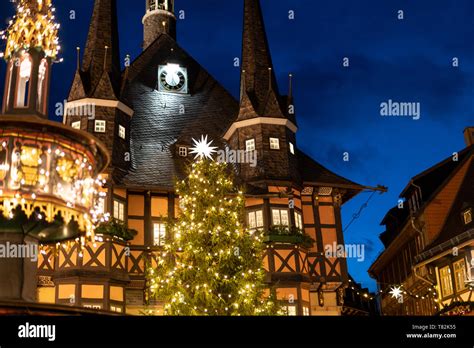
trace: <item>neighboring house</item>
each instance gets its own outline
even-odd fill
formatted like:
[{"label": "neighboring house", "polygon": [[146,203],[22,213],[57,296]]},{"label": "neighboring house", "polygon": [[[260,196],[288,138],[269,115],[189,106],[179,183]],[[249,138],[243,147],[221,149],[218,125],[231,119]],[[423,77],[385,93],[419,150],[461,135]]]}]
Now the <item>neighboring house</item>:
[{"label": "neighboring house", "polygon": [[[400,205],[390,210],[381,223],[386,226],[386,231],[379,236],[386,248],[369,269],[370,275],[377,280],[381,294],[381,310],[384,315],[430,315],[447,313],[472,314],[474,265],[474,224],[472,220],[474,205],[474,127],[465,129],[466,148],[413,178],[402,193]],[[392,296],[391,291],[401,286],[401,296]]]}]

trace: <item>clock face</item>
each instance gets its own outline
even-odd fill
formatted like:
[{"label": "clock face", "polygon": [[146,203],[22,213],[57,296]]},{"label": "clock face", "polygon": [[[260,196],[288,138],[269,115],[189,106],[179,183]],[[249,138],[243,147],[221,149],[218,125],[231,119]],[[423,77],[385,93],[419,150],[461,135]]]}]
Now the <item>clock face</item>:
[{"label": "clock face", "polygon": [[165,66],[161,66],[159,70],[160,90],[163,91],[187,93],[187,82],[186,69],[180,67],[176,65],[170,65]]}]

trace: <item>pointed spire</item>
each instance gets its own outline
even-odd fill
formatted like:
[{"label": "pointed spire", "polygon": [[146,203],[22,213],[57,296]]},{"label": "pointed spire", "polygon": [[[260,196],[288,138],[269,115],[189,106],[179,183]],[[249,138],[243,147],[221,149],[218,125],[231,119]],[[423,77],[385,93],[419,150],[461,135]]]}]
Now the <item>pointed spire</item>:
[{"label": "pointed spire", "polygon": [[243,39],[241,88],[242,92],[241,105],[245,101],[250,99],[254,115],[242,115],[249,112],[249,105],[242,105],[240,118],[246,118],[259,116],[274,117],[285,117],[281,109],[279,102],[280,98],[269,47],[267,39],[261,7],[259,0],[244,0],[244,22]]},{"label": "pointed spire", "polygon": [[[120,83],[120,67],[119,44],[117,17],[117,7],[116,0],[95,0],[93,13],[83,58],[82,71],[87,74],[88,85],[85,89],[87,94],[94,93],[95,97],[100,97],[103,93],[103,97],[109,99],[111,95],[116,95],[119,89]],[[104,71],[108,74],[110,79],[110,84],[102,84],[102,86],[111,85],[113,90],[101,91],[97,89],[99,82],[104,79],[103,75]]]}]

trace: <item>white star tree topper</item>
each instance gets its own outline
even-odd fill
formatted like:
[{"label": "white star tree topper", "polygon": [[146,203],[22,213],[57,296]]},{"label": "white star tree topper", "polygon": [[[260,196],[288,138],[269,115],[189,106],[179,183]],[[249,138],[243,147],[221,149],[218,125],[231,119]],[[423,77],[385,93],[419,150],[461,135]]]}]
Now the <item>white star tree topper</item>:
[{"label": "white star tree topper", "polygon": [[212,140],[208,142],[208,136],[206,135],[205,137],[202,135],[200,140],[192,139],[194,143],[194,147],[192,148],[191,149],[190,153],[195,155],[195,159],[200,158],[200,159],[207,158],[213,160],[212,155],[212,154],[218,152],[216,151],[217,147],[216,147],[211,146],[214,140]]}]

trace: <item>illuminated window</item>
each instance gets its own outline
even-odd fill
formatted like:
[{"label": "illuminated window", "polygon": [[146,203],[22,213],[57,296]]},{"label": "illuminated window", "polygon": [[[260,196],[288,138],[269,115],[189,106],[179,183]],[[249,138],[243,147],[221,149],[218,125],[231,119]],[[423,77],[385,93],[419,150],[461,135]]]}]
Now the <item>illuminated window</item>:
[{"label": "illuminated window", "polygon": [[255,229],[260,228],[264,226],[263,217],[263,212],[262,210],[258,210],[258,211],[249,212],[248,215],[248,227],[251,229]]},{"label": "illuminated window", "polygon": [[283,313],[289,316],[295,316],[297,315],[296,306],[281,306]]},{"label": "illuminated window", "polygon": [[122,311],[122,307],[111,305],[110,307],[110,311],[118,313],[122,313],[123,309]]},{"label": "illuminated window", "polygon": [[273,225],[276,225],[289,226],[289,217],[288,210],[282,209],[272,209],[272,215]]},{"label": "illuminated window", "polygon": [[183,157],[187,157],[188,155],[188,151],[187,147],[179,147],[179,156]]},{"label": "illuminated window", "polygon": [[464,222],[466,224],[468,224],[472,222],[472,209],[470,209],[466,210],[463,214]]},{"label": "illuminated window", "polygon": [[295,224],[297,228],[302,229],[303,229],[303,223],[302,214],[296,211],[295,210],[294,216],[295,214]]},{"label": "illuminated window", "polygon": [[19,67],[18,74],[17,90],[16,97],[16,101],[15,103],[16,107],[27,107],[28,105],[29,94],[30,86],[30,81],[32,69],[32,61],[29,55],[27,53],[22,59]]},{"label": "illuminated window", "polygon": [[84,304],[83,307],[84,308],[97,310],[101,310],[102,308],[102,306],[98,304]]},{"label": "illuminated window", "polygon": [[255,146],[255,139],[251,139],[246,141],[246,151],[248,152],[255,151],[256,147]]},{"label": "illuminated window", "polygon": [[289,147],[290,153],[294,155],[295,153],[295,149],[294,144],[290,142],[289,145]]},{"label": "illuminated window", "polygon": [[125,127],[124,127],[121,125],[119,125],[119,137],[123,139],[127,138],[126,137],[126,131]]},{"label": "illuminated window", "polygon": [[125,204],[122,202],[115,200],[114,199],[113,216],[116,220],[123,221],[125,220],[124,217]]},{"label": "illuminated window", "polygon": [[280,148],[280,146],[279,139],[277,138],[270,138],[270,149],[277,150],[281,149]]},{"label": "illuminated window", "polygon": [[106,121],[102,120],[96,120],[95,123],[94,127],[94,131],[97,133],[105,133],[106,131]]},{"label": "illuminated window", "polygon": [[452,284],[451,271],[448,265],[445,267],[440,269],[439,271],[439,275],[441,284],[442,296],[445,297],[449,296],[453,294],[453,288]]},{"label": "illuminated window", "polygon": [[77,122],[73,122],[71,125],[72,128],[77,129],[81,129],[81,121],[75,121]]},{"label": "illuminated window", "polygon": [[465,260],[463,259],[458,261],[453,264],[454,272],[454,276],[455,280],[456,288],[457,291],[461,291],[465,289],[466,287],[466,271]]},{"label": "illuminated window", "polygon": [[154,223],[153,228],[153,240],[154,246],[164,246],[166,241],[166,225],[162,223]]},{"label": "illuminated window", "polygon": [[304,316],[308,316],[310,315],[310,311],[308,307],[303,307],[303,314]]}]

